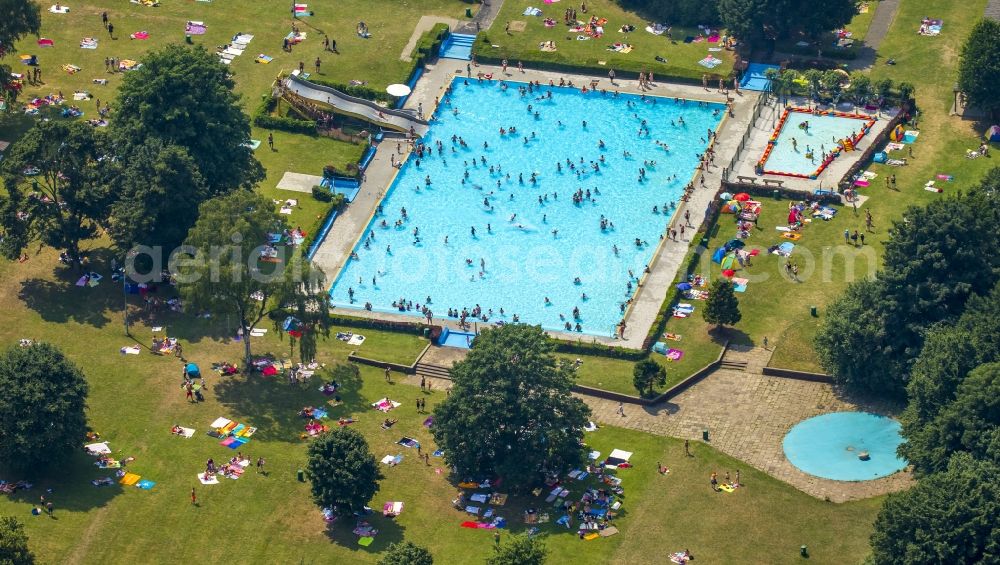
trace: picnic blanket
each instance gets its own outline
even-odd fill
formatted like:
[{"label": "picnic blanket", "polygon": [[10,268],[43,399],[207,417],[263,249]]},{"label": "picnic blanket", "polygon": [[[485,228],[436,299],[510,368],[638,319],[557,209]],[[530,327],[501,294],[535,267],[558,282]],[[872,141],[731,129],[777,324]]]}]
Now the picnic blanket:
[{"label": "picnic blanket", "polygon": [[199,481],[204,485],[215,485],[219,483],[217,476],[213,474],[207,474],[207,478],[205,473],[198,473],[197,476]]},{"label": "picnic blanket", "polygon": [[420,446],[419,442],[412,438],[404,436],[396,443],[406,447],[412,448],[416,448]]},{"label": "picnic blanket", "polygon": [[141,476],[130,472],[127,472],[119,481],[119,483],[126,486],[133,486],[141,480]]},{"label": "picnic blanket", "polygon": [[189,439],[195,434],[195,429],[190,428],[180,427],[182,433],[176,435]]},{"label": "picnic blanket", "polygon": [[266,64],[270,63],[274,58],[262,53],[256,57],[255,62],[261,64]]},{"label": "picnic blanket", "polygon": [[70,12],[70,8],[64,5],[53,5],[47,10],[51,13],[58,14],[65,14]]},{"label": "picnic blanket", "polygon": [[146,31],[138,31],[130,34],[130,39],[139,40],[145,40],[149,38],[149,33]]},{"label": "picnic blanket", "polygon": [[119,61],[119,70],[124,71],[130,71],[138,69],[142,66],[139,62],[133,60],[127,59]]},{"label": "picnic blanket", "polygon": [[376,409],[385,412],[387,412],[401,405],[401,403],[393,401],[389,399],[384,397],[384,398],[372,403],[371,406]]},{"label": "picnic blanket", "polygon": [[709,69],[713,69],[722,64],[723,62],[722,60],[717,58],[712,55],[709,55],[704,58],[698,61],[698,64],[704,67]]},{"label": "picnic blanket", "polygon": [[391,466],[395,466],[401,463],[403,459],[402,455],[387,455],[381,459],[381,463]]},{"label": "picnic blanket", "polygon": [[96,455],[109,454],[112,452],[106,441],[102,442],[89,444],[84,447],[86,452],[91,455]]},{"label": "picnic blanket", "polygon": [[197,21],[188,21],[185,27],[185,32],[192,35],[201,35],[205,34],[207,30],[207,26],[203,22]]},{"label": "picnic blanket", "polygon": [[98,43],[98,39],[91,37],[84,37],[80,42],[80,47],[84,49],[97,49]]}]

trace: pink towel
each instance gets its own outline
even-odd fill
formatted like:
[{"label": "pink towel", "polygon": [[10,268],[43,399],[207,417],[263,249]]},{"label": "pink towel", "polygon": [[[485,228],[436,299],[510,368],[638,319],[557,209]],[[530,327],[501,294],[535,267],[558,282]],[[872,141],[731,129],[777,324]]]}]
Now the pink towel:
[{"label": "pink towel", "polygon": [[863,187],[868,187],[869,185],[869,181],[860,179],[854,181],[854,185],[856,186]]},{"label": "pink towel", "polygon": [[719,42],[720,38],[720,36],[716,34],[717,35],[712,35],[707,38],[708,43],[715,43]]}]

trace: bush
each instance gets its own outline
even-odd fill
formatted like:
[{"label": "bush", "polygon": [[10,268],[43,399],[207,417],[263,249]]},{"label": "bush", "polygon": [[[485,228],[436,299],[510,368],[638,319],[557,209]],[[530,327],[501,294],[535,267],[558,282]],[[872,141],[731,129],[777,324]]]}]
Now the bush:
[{"label": "bush", "polygon": [[252,119],[254,125],[261,128],[313,135],[316,133],[316,126],[314,122],[310,120],[303,120],[292,118],[272,115],[277,106],[278,99],[268,95],[264,95],[261,102],[255,110]]},{"label": "bush", "polygon": [[645,350],[640,350],[611,346],[593,342],[572,341],[568,341],[553,339],[555,352],[598,356],[633,361],[637,361],[648,358],[649,352]]},{"label": "bush", "polygon": [[342,209],[346,204],[346,196],[342,193],[331,193],[331,209],[338,211]]},{"label": "bush", "polygon": [[382,90],[377,90],[365,85],[351,85],[325,80],[314,76],[310,76],[309,81],[315,84],[335,89],[347,95],[354,97],[377,102],[388,103],[391,97]]},{"label": "bush", "polygon": [[321,202],[331,202],[334,196],[331,191],[327,188],[319,185],[314,185],[312,188],[312,196],[317,200]]}]

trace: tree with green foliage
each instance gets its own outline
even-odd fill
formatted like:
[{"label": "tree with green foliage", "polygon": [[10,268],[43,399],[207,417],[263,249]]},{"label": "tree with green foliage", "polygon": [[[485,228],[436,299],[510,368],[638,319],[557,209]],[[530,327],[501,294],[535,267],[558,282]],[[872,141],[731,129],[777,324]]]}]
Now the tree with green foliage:
[{"label": "tree with green foliage", "polygon": [[21,523],[13,516],[2,516],[0,520],[0,565],[34,565],[35,557],[28,547],[28,538]]},{"label": "tree with green foliage", "polygon": [[39,35],[41,24],[41,15],[39,3],[28,0],[0,0],[0,13],[3,17],[0,21],[0,57],[13,51],[13,46],[21,39],[27,35]]},{"label": "tree with green foliage", "polygon": [[[171,256],[170,268],[177,279],[179,291],[190,308],[234,316],[242,331],[246,363],[251,359],[250,331],[266,316],[281,309],[296,319],[296,329],[303,334],[298,340],[303,360],[310,360],[314,357],[317,334],[327,335],[329,326],[329,305],[323,272],[296,252],[285,247],[278,247],[277,263],[260,261],[271,233],[282,233],[287,227],[269,199],[249,191],[238,191],[204,202],[199,208],[198,219],[189,232],[184,247]],[[138,274],[129,272],[131,278],[138,280]]]},{"label": "tree with green foliage", "polygon": [[37,343],[24,347],[11,347],[0,355],[0,460],[18,468],[31,469],[55,468],[78,450],[87,431],[85,412],[88,386],[82,372],[53,345],[46,343]]},{"label": "tree with green foliage", "polygon": [[978,461],[966,454],[959,454],[952,458],[947,470],[924,478],[909,490],[889,495],[875,522],[874,531],[871,537],[872,551],[871,560],[874,565],[920,565],[930,563],[968,564],[993,563],[1000,561],[1000,523],[995,519],[1000,513],[1000,482],[994,479],[1000,474],[1000,468],[995,461]]},{"label": "tree with green foliage", "polygon": [[936,324],[953,322],[963,313],[971,297],[988,293],[1000,278],[1000,255],[987,251],[1000,248],[1000,210],[994,205],[993,196],[1000,187],[1000,169],[993,169],[980,184],[967,193],[935,201],[924,207],[910,207],[890,231],[891,238],[885,246],[884,264],[876,283],[854,283],[848,289],[847,294],[832,305],[816,338],[817,352],[824,368],[855,390],[901,397],[912,364],[921,351],[927,330]]},{"label": "tree with green foliage", "polygon": [[133,152],[127,155],[119,155],[116,161],[117,169],[112,178],[116,196],[110,215],[108,231],[117,248],[126,254],[135,246],[160,247],[168,253],[182,244],[188,232],[197,219],[199,205],[207,199],[209,194],[196,163],[183,147],[166,144],[157,139],[153,139],[143,145],[129,147]]},{"label": "tree with green foliage", "polygon": [[367,505],[379,489],[379,481],[384,478],[364,436],[353,427],[339,427],[316,438],[309,446],[306,473],[311,483],[311,491],[314,502],[321,508],[330,508],[337,515],[348,516]]},{"label": "tree with green foliage", "polygon": [[995,117],[1000,111],[1000,49],[1000,22],[989,18],[984,18],[977,23],[967,38],[960,55],[958,85],[967,98],[969,105],[991,113]]},{"label": "tree with green foliage", "polygon": [[799,75],[796,71],[788,69],[784,70],[780,70],[775,68],[768,68],[765,72],[765,76],[770,82],[770,88],[772,93],[779,98],[782,104],[794,93],[797,86],[795,82]]},{"label": "tree with green foliage", "polygon": [[547,555],[547,548],[541,539],[521,533],[508,536],[507,541],[501,545],[495,546],[493,554],[487,558],[486,565],[544,565]]},{"label": "tree with green foliage", "polygon": [[425,548],[408,541],[404,541],[391,544],[384,555],[378,560],[378,565],[433,565],[433,558],[430,552]]},{"label": "tree with green foliage", "polygon": [[250,121],[239,105],[239,97],[234,93],[235,83],[228,68],[220,63],[217,56],[201,47],[191,48],[173,44],[144,55],[142,67],[125,75],[117,97],[115,117],[110,128],[124,154],[137,154],[134,148],[157,138],[166,146],[175,145],[184,148],[196,164],[209,195],[218,196],[236,188],[251,188],[265,177],[263,168],[253,155],[248,145],[250,141]]},{"label": "tree with green foliage", "polygon": [[1000,432],[1000,363],[989,363],[976,368],[959,384],[953,400],[944,407],[935,419],[920,429],[920,435],[900,451],[914,457],[913,463],[925,473],[944,469],[953,455],[960,452],[967,453],[978,459],[987,459],[992,447],[993,437]]},{"label": "tree with green foliage", "polygon": [[[0,0],[0,56],[0,60],[14,51],[14,45],[22,38],[29,35],[38,36],[41,24],[40,5],[32,0]],[[16,86],[9,66],[0,64],[0,99],[6,100],[6,110],[0,110],[0,116],[13,111],[15,101],[21,89]]]},{"label": "tree with green foliage", "polygon": [[452,368],[452,394],[434,409],[435,423],[431,430],[437,444],[444,450],[446,462],[457,470],[458,476],[479,479],[500,477],[506,489],[520,491],[536,484],[545,472],[562,472],[583,463],[582,432],[591,412],[583,401],[572,396],[573,375],[569,364],[558,362],[552,353],[554,346],[540,327],[516,324],[485,330],[477,337],[467,357]]},{"label": "tree with green foliage", "polygon": [[703,310],[703,317],[706,323],[713,324],[718,328],[724,325],[733,325],[739,322],[742,318],[739,308],[739,304],[732,281],[726,278],[720,278],[713,281],[710,287],[709,294]]},{"label": "tree with green foliage", "polygon": [[885,325],[881,302],[884,292],[880,281],[863,280],[849,284],[844,294],[831,303],[814,342],[821,366],[841,384],[852,390],[858,391],[879,392],[892,396],[901,396],[904,386],[905,366],[898,363],[890,365],[883,350],[892,330]]},{"label": "tree with green foliage", "polygon": [[754,44],[766,41],[773,48],[774,39],[788,37],[795,33],[800,32],[811,38],[818,38],[821,34],[846,25],[856,13],[856,7],[853,0],[832,0],[821,3],[808,3],[795,0],[718,0],[718,11],[724,27],[732,34],[741,40]]},{"label": "tree with green foliage", "polygon": [[913,464],[916,473],[927,473],[942,470],[947,462],[940,454],[944,447],[941,443],[938,425],[939,415],[953,403],[960,385],[973,370],[983,364],[1000,362],[1000,342],[995,336],[1000,335],[1000,283],[988,296],[972,296],[964,313],[954,325],[939,325],[927,332],[926,340],[919,356],[914,363],[907,386],[908,404],[900,419],[902,423],[902,433],[906,440],[900,447],[900,454]]},{"label": "tree with green foliage", "polygon": [[13,147],[8,158],[1,163],[5,185],[8,192],[4,215],[16,224],[5,227],[4,231],[15,236],[14,240],[5,244],[4,251],[10,259],[16,256],[34,239],[52,248],[64,250],[74,264],[79,266],[81,257],[80,243],[97,237],[107,217],[110,193],[106,180],[106,147],[103,136],[94,128],[81,122],[42,121],[26,132]]},{"label": "tree with green foliage", "polygon": [[865,105],[873,94],[872,81],[866,73],[859,72],[855,72],[850,74],[850,81],[846,90],[848,95],[855,105]]},{"label": "tree with green foliage", "polygon": [[652,395],[655,386],[664,386],[666,383],[666,372],[664,367],[658,363],[650,359],[644,359],[635,363],[633,371],[633,383],[640,395],[645,394]]},{"label": "tree with green foliage", "polygon": [[701,25],[712,25],[719,22],[719,16],[716,0],[617,0],[620,5],[627,10],[634,11],[647,20],[659,22],[668,22],[672,25],[690,27]]}]

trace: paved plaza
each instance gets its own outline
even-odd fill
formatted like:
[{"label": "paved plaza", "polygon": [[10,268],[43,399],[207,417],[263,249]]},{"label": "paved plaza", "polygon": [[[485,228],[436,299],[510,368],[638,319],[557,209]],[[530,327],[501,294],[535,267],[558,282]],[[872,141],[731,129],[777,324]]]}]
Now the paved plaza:
[{"label": "paved plaza", "polygon": [[[618,413],[619,402],[579,395],[592,409],[594,422],[632,429],[656,435],[701,441],[703,430],[708,430],[711,446],[812,496],[838,503],[872,497],[909,488],[915,482],[908,470],[872,481],[854,482],[835,481],[812,476],[800,471],[789,462],[782,449],[783,438],[792,426],[807,418],[831,412],[858,410],[886,413],[886,406],[861,404],[839,395],[830,384],[767,376],[760,373],[771,353],[760,348],[729,350],[725,360],[748,363],[745,370],[719,369],[670,401],[652,406],[624,405],[624,417]],[[435,389],[448,389],[451,381],[431,378]],[[413,384],[418,384],[421,377],[408,375]],[[723,473],[734,469],[718,469]]]}]

